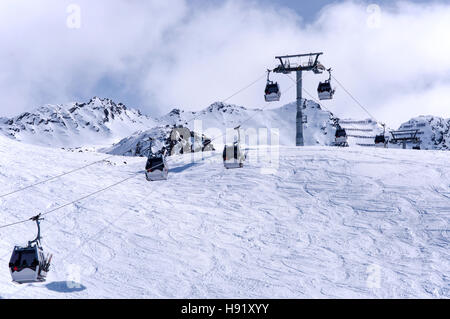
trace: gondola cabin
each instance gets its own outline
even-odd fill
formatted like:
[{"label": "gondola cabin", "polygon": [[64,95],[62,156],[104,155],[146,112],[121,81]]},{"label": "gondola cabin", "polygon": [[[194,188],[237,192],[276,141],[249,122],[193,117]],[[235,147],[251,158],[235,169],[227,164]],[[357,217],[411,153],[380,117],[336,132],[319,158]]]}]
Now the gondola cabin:
[{"label": "gondola cabin", "polygon": [[9,264],[10,271],[13,282],[20,283],[44,282],[46,278],[48,270],[47,266],[47,262],[44,256],[43,249],[35,245],[31,247],[22,247],[16,246],[12,254]]},{"label": "gondola cabin", "polygon": [[317,90],[318,92],[318,96],[320,100],[329,100],[333,99],[333,96],[335,92],[335,90],[333,90],[329,81],[325,81],[327,82],[320,82]]},{"label": "gondola cabin", "polygon": [[268,102],[273,102],[280,101],[281,96],[281,92],[278,83],[268,82],[265,89],[265,101]]},{"label": "gondola cabin", "polygon": [[242,168],[244,165],[245,159],[245,155],[242,151],[239,144],[235,143],[234,145],[226,146],[224,147],[223,156],[224,167],[227,169]]},{"label": "gondola cabin", "polygon": [[377,135],[375,138],[375,143],[376,147],[378,147],[382,148],[386,147],[387,143],[387,141],[385,136],[384,134],[382,135]]},{"label": "gondola cabin", "polygon": [[12,281],[20,284],[38,282],[44,282],[50,267],[52,256],[45,256],[40,242],[40,223],[41,217],[38,215],[30,219],[36,222],[38,229],[37,237],[33,241],[29,241],[27,247],[15,246],[10,259],[9,265]]},{"label": "gondola cabin", "polygon": [[277,82],[274,82],[270,80],[270,76],[271,70],[267,70],[267,82],[265,90],[265,101],[268,102],[274,102],[279,101],[281,97],[281,93],[280,88]]},{"label": "gondola cabin", "polygon": [[167,180],[168,178],[168,173],[169,169],[164,155],[155,155],[154,156],[150,156],[147,160],[146,167],[146,179],[149,181],[158,181]]},{"label": "gondola cabin", "polygon": [[331,85],[332,74],[331,76],[331,68],[327,70],[329,74],[329,78],[324,82],[320,82],[317,90],[319,99],[322,100],[332,100],[335,92]]},{"label": "gondola cabin", "polygon": [[246,159],[246,156],[242,150],[240,144],[240,126],[239,126],[234,129],[238,132],[238,140],[231,145],[225,145],[223,153],[223,159],[224,167],[227,169],[242,168]]},{"label": "gondola cabin", "polygon": [[338,146],[344,147],[348,147],[348,139],[347,135],[346,130],[342,128],[338,128],[336,131],[335,138],[335,145]]}]

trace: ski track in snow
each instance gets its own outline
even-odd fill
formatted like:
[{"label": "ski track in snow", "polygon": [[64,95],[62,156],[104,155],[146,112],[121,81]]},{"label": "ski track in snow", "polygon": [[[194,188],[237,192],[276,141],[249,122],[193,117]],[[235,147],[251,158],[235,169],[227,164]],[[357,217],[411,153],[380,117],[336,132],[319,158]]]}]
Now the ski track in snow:
[{"label": "ski track in snow", "polygon": [[[0,298],[344,298],[450,298],[450,164],[450,153],[357,148],[342,149],[322,147],[280,147],[280,169],[274,174],[262,174],[265,163],[252,160],[259,149],[249,149],[249,161],[243,170],[225,170],[221,162],[221,152],[203,154],[206,158],[191,165],[191,155],[171,158],[169,181],[148,183],[143,174],[102,193],[46,216],[42,226],[44,250],[55,255],[46,284],[12,284],[7,266],[14,244],[24,244],[35,235],[35,225],[28,223],[0,230]],[[143,169],[146,159],[117,157],[1,200],[0,225],[24,219],[66,203],[123,179]],[[28,145],[0,138],[0,195],[10,191],[106,157],[97,153],[74,153]],[[368,285],[371,267],[380,267],[379,288]],[[67,279],[80,285],[67,286]]]}]

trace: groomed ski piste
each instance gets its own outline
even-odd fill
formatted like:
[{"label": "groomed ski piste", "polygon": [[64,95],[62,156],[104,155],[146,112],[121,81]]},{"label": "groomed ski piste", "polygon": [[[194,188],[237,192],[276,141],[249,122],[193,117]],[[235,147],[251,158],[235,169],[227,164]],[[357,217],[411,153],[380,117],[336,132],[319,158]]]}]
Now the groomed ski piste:
[{"label": "groomed ski piste", "polygon": [[101,162],[73,173],[1,199],[0,225],[22,220],[65,204],[125,179],[129,180],[46,216],[42,224],[43,245],[46,252],[54,255],[47,282],[18,285],[11,282],[8,265],[12,249],[16,244],[25,245],[35,234],[35,225],[31,222],[2,229],[0,236],[0,298],[450,298],[450,153],[441,151],[423,151],[351,147],[346,149],[320,146],[299,148],[280,145],[278,163],[265,157],[266,147],[248,147],[248,161],[242,170],[224,170],[220,148],[192,161],[192,154],[171,157],[169,181],[148,183],[143,172],[145,158],[113,156],[102,162],[108,155],[92,152],[72,152],[17,142],[0,136],[0,195],[96,161]]}]

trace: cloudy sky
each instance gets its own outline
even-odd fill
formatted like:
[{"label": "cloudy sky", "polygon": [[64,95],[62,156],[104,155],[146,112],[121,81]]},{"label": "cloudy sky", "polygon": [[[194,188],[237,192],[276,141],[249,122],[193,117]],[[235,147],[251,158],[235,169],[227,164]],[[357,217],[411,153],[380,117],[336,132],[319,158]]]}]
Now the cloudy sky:
[{"label": "cloudy sky", "polygon": [[[108,97],[152,115],[165,113],[176,107],[191,110],[203,109],[211,103],[223,100],[263,75],[265,70],[276,66],[275,55],[320,51],[324,52],[321,62],[334,70],[334,76],[378,119],[394,127],[414,116],[430,114],[450,118],[450,1],[371,1],[221,0],[0,0],[0,72],[1,116],[11,116],[47,103],[62,103],[72,101],[85,101],[94,96]],[[338,86],[335,100],[323,104],[340,117],[369,117]],[[263,93],[265,82],[265,78],[227,102],[250,107],[264,107]],[[282,102],[267,107],[275,107],[296,100],[292,80],[282,74],[273,77],[282,85]],[[314,94],[319,81],[326,79],[325,75],[305,74],[305,90]]]}]

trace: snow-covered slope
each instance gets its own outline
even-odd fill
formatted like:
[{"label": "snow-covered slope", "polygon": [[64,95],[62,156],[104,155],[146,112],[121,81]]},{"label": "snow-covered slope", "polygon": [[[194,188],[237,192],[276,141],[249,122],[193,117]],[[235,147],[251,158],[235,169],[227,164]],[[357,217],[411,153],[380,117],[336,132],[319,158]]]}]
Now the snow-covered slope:
[{"label": "snow-covered slope", "polygon": [[[14,244],[24,244],[35,235],[35,227],[31,222],[0,230],[0,298],[234,298],[326,298],[343,297],[450,298],[450,241],[448,227],[450,219],[450,152],[421,152],[372,148],[280,147],[279,167],[272,175],[261,169],[274,167],[276,157],[267,158],[263,147],[249,149],[247,165],[243,169],[228,171],[223,168],[220,151],[202,154],[207,157],[191,163],[192,155],[171,157],[168,182],[147,183],[142,172],[145,162],[142,158],[116,157],[74,173],[1,199],[0,225],[14,222],[67,203],[137,174],[135,178],[46,216],[42,226],[43,244],[46,251],[54,254],[53,264],[46,283],[18,285],[11,283],[7,265]],[[97,153],[76,153],[24,144],[0,136],[0,195],[105,157]]]},{"label": "snow-covered slope", "polygon": [[25,113],[10,119],[2,118],[0,122],[0,132],[11,138],[33,144],[57,147],[78,147],[82,146],[111,144],[118,139],[123,138],[141,129],[146,129],[155,125],[154,120],[133,109],[129,109],[121,103],[117,104],[109,99],[102,99],[95,97],[87,103],[72,103],[60,105],[45,105],[32,112]]},{"label": "snow-covered slope", "polygon": [[[232,141],[234,137],[233,128],[242,124],[242,138],[248,145],[252,139],[254,134],[259,135],[259,130],[270,129],[278,136],[280,145],[295,145],[296,103],[292,103],[276,109],[248,109],[244,107],[217,102],[202,111],[196,112],[187,112],[177,109],[162,117],[157,119],[160,125],[183,125],[198,133],[202,132],[207,136],[213,139],[216,139],[215,143],[223,144]],[[306,101],[303,112],[305,116],[304,135],[306,145],[331,145],[334,139],[335,127],[335,119],[332,114],[320,108],[320,106],[312,101]],[[258,141],[259,144],[269,144],[269,139],[266,141]]]},{"label": "snow-covered slope", "polygon": [[406,123],[402,124],[399,130],[419,130],[418,136],[421,141],[421,148],[428,150],[450,150],[450,119],[445,119],[433,116],[421,116],[412,119]]}]

